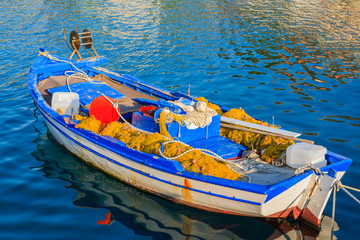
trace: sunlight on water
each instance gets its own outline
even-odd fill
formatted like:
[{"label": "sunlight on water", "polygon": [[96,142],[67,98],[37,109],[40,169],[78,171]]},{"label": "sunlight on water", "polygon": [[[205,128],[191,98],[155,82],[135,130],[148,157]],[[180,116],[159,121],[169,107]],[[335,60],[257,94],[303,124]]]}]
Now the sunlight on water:
[{"label": "sunlight on water", "polygon": [[[359,180],[360,122],[359,80],[360,44],[360,2],[356,0],[236,0],[211,1],[190,0],[118,1],[114,0],[66,1],[2,1],[0,8],[3,16],[0,20],[0,92],[1,126],[0,171],[2,187],[0,191],[0,239],[70,239],[80,236],[99,238],[118,236],[130,239],[165,239],[174,238],[189,239],[228,238],[263,239],[273,236],[294,237],[278,230],[280,225],[249,218],[217,216],[175,205],[125,186],[84,165],[65,150],[51,141],[47,134],[43,119],[36,110],[27,89],[26,78],[30,67],[37,55],[39,47],[68,58],[71,53],[64,43],[63,29],[91,29],[97,51],[108,58],[107,68],[137,76],[143,80],[171,91],[184,90],[191,84],[191,94],[207,98],[229,107],[242,107],[252,116],[270,122],[274,115],[275,123],[287,129],[302,132],[302,137],[355,160],[342,180],[344,184],[360,188]],[[334,235],[341,239],[351,239],[360,234],[356,224],[360,208],[344,194],[339,193],[336,208],[336,221],[340,228]],[[325,213],[331,216],[331,204],[327,204]],[[111,225],[96,224],[110,218]],[[304,236],[306,231],[296,231],[297,236]],[[105,217],[110,210],[111,216]]]}]

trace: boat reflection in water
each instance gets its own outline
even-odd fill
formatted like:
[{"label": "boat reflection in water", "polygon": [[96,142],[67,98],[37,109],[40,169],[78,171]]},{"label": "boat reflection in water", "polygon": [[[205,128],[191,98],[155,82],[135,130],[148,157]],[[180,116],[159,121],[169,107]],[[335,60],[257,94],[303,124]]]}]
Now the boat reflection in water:
[{"label": "boat reflection in water", "polygon": [[[136,231],[145,231],[147,235],[151,235],[156,239],[304,239],[304,237],[323,238],[330,239],[331,233],[331,218],[323,215],[322,228],[320,232],[297,222],[278,221],[237,216],[217,214],[190,208],[170,202],[140,191],[117,181],[84,164],[77,158],[55,142],[50,133],[38,137],[35,141],[38,145],[36,150],[32,154],[43,165],[35,168],[44,172],[47,178],[61,179],[71,184],[66,188],[75,189],[79,194],[73,202],[76,206],[109,210],[103,219],[99,219],[98,224],[107,225],[117,221]],[[335,230],[338,229],[335,222]]]}]

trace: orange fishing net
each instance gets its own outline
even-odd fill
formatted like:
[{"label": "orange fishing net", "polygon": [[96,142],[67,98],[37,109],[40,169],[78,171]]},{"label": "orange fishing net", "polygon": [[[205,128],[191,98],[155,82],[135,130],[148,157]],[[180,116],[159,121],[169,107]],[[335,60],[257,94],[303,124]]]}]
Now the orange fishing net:
[{"label": "orange fishing net", "polygon": [[[166,142],[169,140],[159,133],[154,133],[150,134],[137,131],[126,124],[117,122],[111,122],[108,124],[104,125],[93,117],[86,118],[77,116],[75,118],[81,122],[75,126],[81,128],[92,131],[104,136],[106,135],[117,139],[125,143],[129,147],[146,153],[160,155],[159,151],[162,143]],[[217,161],[208,155],[203,153],[199,150],[196,150],[189,152],[176,159],[176,161],[179,161],[185,170],[226,179],[235,180],[243,176],[242,175],[233,171],[225,164]],[[168,157],[175,157],[193,148],[179,142],[174,142],[165,145],[164,147],[163,154]]]}]

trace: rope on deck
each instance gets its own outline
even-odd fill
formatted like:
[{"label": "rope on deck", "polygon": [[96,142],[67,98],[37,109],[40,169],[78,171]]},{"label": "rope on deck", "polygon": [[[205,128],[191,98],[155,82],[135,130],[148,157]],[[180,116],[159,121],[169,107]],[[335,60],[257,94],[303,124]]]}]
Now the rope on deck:
[{"label": "rope on deck", "polygon": [[[195,148],[190,149],[179,155],[174,157],[168,157],[163,154],[163,147],[164,145],[172,142],[176,142],[181,143],[187,146],[192,147],[187,144],[176,140],[172,140],[171,138],[165,136],[163,136],[169,140],[170,141],[164,142],[166,143],[161,144],[159,151],[161,156],[165,158],[165,159],[174,160],[182,156],[191,151],[199,150],[205,154],[206,154],[218,161],[223,163],[232,165],[237,167],[244,171],[243,167],[235,163],[233,163],[222,158],[222,157],[215,153],[207,149]],[[112,105],[116,110],[121,119],[128,125],[132,128],[138,131],[140,131],[148,134],[152,134],[152,132],[149,132],[136,127],[131,124],[125,120],[121,114],[118,105],[119,104],[115,101],[111,101],[107,96],[102,93],[100,94],[107,99]],[[243,176],[248,177],[248,178],[250,182],[250,177],[242,173]]]},{"label": "rope on deck", "polygon": [[[77,67],[70,61],[65,60],[52,56],[49,52],[45,51],[44,52],[40,51],[38,56],[42,55],[43,56],[53,61],[62,62],[70,64],[77,72],[75,71],[65,71],[64,74],[66,77],[66,84],[69,92],[72,92],[70,88],[69,79],[72,78],[77,78],[85,80],[85,81],[97,84],[106,84],[102,82],[95,82],[83,71]],[[81,108],[82,107],[86,109],[86,105],[85,107],[80,101]]]},{"label": "rope on deck", "polygon": [[316,167],[311,163],[309,164],[308,164],[302,167],[298,167],[300,168],[296,169],[295,174],[297,175],[301,173],[302,173],[307,170],[311,170],[316,173],[316,174],[321,176],[325,174],[320,170],[320,169]]}]

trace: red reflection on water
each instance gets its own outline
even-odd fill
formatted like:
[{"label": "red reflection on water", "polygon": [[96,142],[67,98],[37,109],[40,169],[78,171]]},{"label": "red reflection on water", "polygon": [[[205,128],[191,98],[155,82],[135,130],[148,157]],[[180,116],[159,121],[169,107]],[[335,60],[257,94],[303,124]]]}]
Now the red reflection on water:
[{"label": "red reflection on water", "polygon": [[110,211],[104,216],[107,217],[103,220],[98,221],[97,224],[104,225],[110,225],[113,221],[111,218],[111,213]]}]

